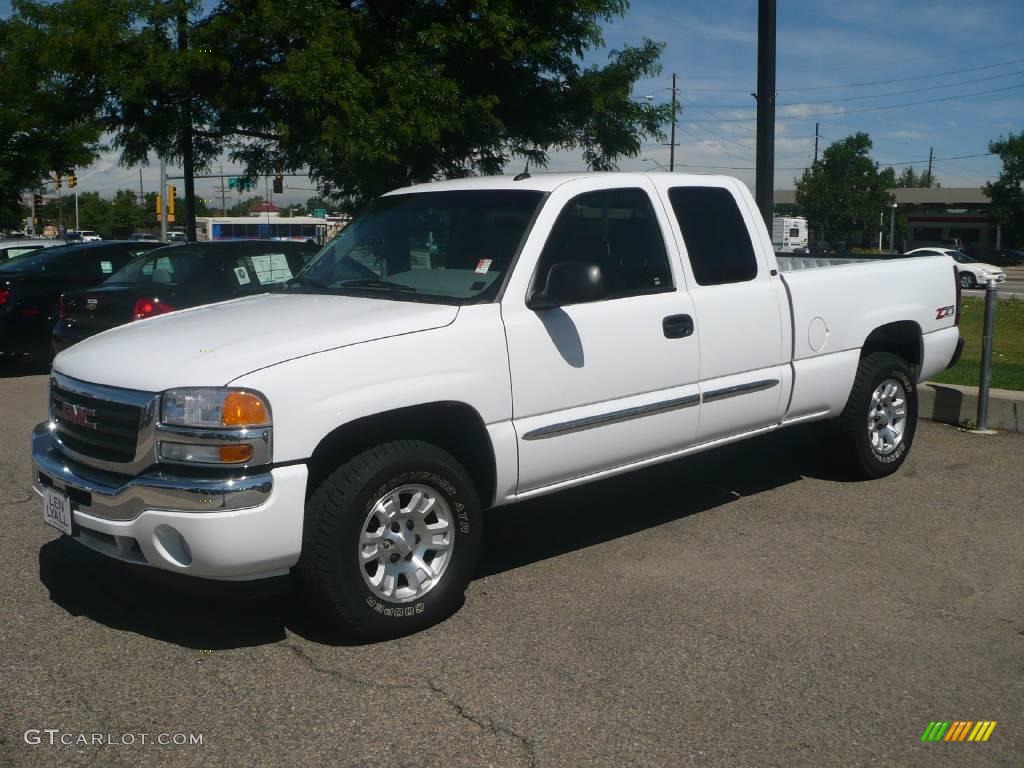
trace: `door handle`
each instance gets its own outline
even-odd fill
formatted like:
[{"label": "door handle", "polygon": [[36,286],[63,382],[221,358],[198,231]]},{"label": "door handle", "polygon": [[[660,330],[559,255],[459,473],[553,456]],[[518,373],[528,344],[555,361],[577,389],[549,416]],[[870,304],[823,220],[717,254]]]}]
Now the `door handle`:
[{"label": "door handle", "polygon": [[692,317],[685,314],[664,317],[662,325],[665,337],[670,339],[687,337],[692,335],[694,331],[694,323]]}]

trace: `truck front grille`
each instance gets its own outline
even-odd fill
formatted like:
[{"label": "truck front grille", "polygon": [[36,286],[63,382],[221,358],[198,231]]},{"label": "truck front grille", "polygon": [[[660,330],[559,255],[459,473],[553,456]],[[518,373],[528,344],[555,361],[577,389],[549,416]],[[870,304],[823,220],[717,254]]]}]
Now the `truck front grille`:
[{"label": "truck front grille", "polygon": [[50,393],[51,416],[60,442],[76,454],[106,462],[129,463],[135,459],[139,438],[142,410],[139,406],[90,396],[68,390],[52,383]]}]

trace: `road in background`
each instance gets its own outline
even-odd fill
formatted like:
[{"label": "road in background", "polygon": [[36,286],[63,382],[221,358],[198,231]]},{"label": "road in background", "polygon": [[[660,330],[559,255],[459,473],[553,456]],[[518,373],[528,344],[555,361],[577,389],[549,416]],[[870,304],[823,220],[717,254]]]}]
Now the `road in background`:
[{"label": "road in background", "polygon": [[[921,421],[912,455],[899,474],[877,482],[846,482],[821,463],[822,445],[814,428],[784,432],[489,514],[482,568],[457,616],[421,634],[389,643],[362,645],[331,637],[292,600],[282,597],[237,601],[197,596],[134,575],[42,525],[40,502],[29,489],[28,432],[45,414],[45,375],[0,379],[0,521],[0,565],[4,602],[0,764],[7,766],[511,766],[928,766],[1019,766],[1024,749],[1024,615],[1024,529],[1021,518],[1024,436],[984,437]],[[25,744],[25,731],[48,728],[121,740],[125,734],[202,734],[202,746],[54,746]],[[920,743],[929,721],[960,719],[999,721],[987,743]]]},{"label": "road in background", "polygon": [[[1004,283],[998,285],[998,298],[1003,299],[1013,298],[1019,300],[1024,300],[1024,267],[1006,267],[1002,268],[1008,277]],[[984,286],[977,290],[964,290],[962,295],[971,296],[984,297],[985,292]]]}]

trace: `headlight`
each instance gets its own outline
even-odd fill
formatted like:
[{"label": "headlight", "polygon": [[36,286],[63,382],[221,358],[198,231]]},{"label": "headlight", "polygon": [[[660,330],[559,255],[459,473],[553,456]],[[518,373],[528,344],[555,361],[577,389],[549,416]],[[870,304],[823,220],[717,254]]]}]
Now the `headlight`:
[{"label": "headlight", "polygon": [[225,388],[184,388],[165,391],[162,397],[161,422],[167,425],[202,428],[247,427],[269,426],[271,422],[269,405],[262,396],[249,390]]}]

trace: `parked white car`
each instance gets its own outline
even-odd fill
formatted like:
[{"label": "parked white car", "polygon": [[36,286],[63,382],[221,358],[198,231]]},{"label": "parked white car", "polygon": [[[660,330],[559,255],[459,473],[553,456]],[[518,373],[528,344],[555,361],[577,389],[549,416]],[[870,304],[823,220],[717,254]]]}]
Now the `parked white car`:
[{"label": "parked white car", "polygon": [[905,461],[915,435],[918,382],[954,363],[962,346],[957,328],[959,292],[953,260],[935,257],[874,261],[775,256],[769,234],[746,186],[729,177],[625,173],[466,178],[397,190],[372,203],[281,291],[188,309],[121,326],[72,346],[55,357],[50,388],[50,418],[32,433],[34,488],[43,499],[43,520],[90,548],[125,561],[210,579],[251,580],[298,572],[304,589],[327,618],[371,639],[407,634],[437,622],[456,610],[477,563],[485,508],[502,506],[804,422],[832,420],[836,456],[864,478],[889,475]]},{"label": "parked white car", "polygon": [[907,255],[922,256],[948,256],[956,262],[959,270],[961,287],[967,289],[976,288],[985,285],[990,277],[994,277],[997,283],[1003,283],[1006,279],[1005,273],[1000,267],[975,260],[969,256],[958,250],[932,247],[933,248],[921,248],[909,251]]}]

